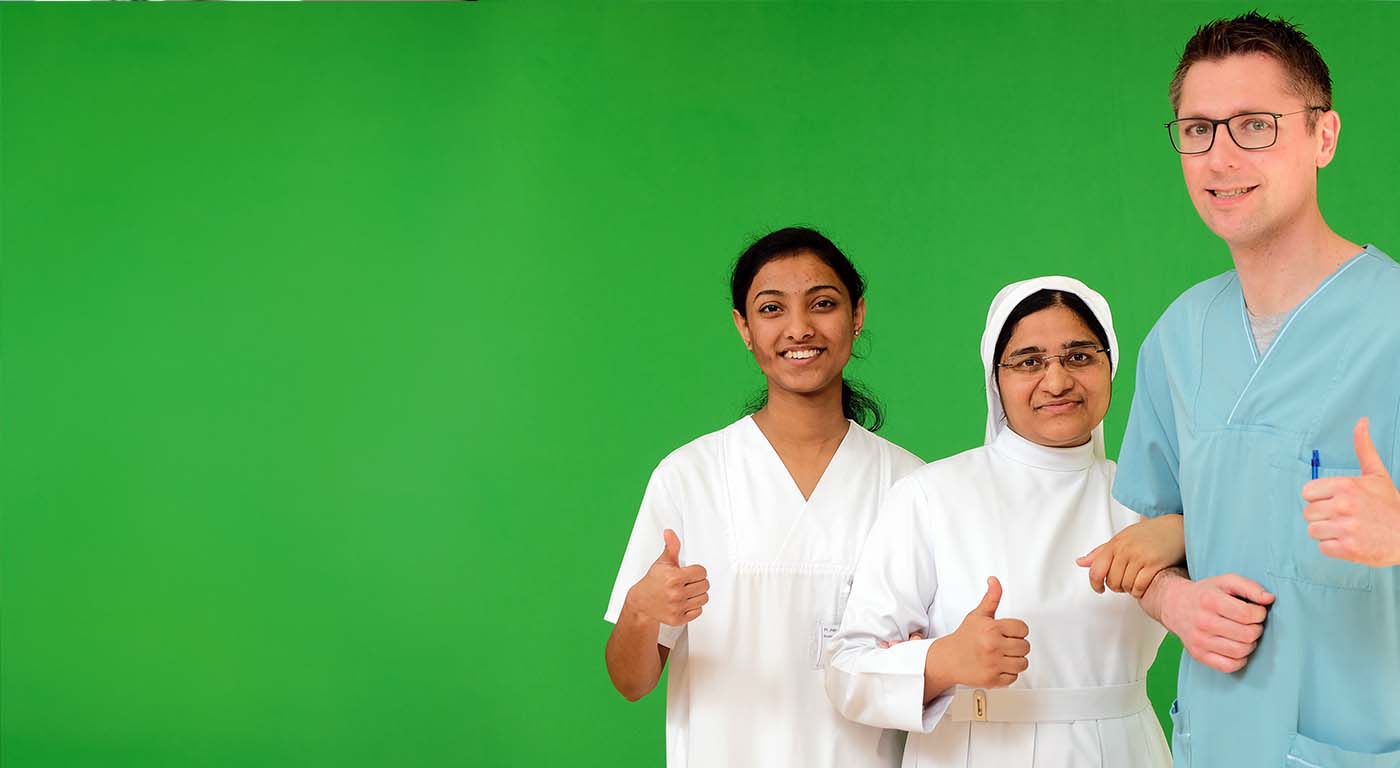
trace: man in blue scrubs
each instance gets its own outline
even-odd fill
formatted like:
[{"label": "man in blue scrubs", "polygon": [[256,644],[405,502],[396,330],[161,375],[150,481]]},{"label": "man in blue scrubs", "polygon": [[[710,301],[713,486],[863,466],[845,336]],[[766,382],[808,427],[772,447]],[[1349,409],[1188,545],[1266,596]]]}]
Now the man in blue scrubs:
[{"label": "man in blue scrubs", "polygon": [[1332,108],[1330,74],[1317,51],[1296,26],[1252,14],[1204,25],[1187,44],[1169,91],[1177,119],[1167,125],[1190,196],[1204,223],[1228,245],[1236,269],[1192,287],[1169,306],[1140,349],[1135,393],[1113,493],[1123,504],[1148,516],[1183,514],[1188,569],[1160,573],[1142,602],[1185,643],[1173,720],[1176,766],[1400,767],[1400,499],[1391,475],[1400,463],[1400,265],[1376,248],[1352,243],[1330,229],[1318,208],[1318,172],[1334,158],[1342,121]]}]

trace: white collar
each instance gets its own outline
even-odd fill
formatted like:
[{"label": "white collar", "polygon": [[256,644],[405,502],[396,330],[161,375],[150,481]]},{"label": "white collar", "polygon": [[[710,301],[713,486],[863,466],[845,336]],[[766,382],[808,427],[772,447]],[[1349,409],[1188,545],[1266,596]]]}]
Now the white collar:
[{"label": "white collar", "polygon": [[1096,461],[1094,440],[1090,440],[1082,445],[1071,447],[1049,447],[1030,441],[1009,428],[1005,428],[1000,431],[991,444],[991,448],[1000,455],[1014,462],[1036,468],[1054,471],[1081,471],[1093,465]]}]

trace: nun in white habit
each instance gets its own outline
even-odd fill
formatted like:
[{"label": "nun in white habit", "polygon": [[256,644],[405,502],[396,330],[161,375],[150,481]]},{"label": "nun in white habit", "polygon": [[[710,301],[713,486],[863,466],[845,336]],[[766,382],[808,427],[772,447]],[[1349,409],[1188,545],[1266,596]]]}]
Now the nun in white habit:
[{"label": "nun in white habit", "polygon": [[1076,558],[1141,518],[1109,495],[1116,466],[1105,457],[1101,427],[1118,361],[1110,310],[1102,296],[1070,277],[1045,277],[1009,285],[993,299],[981,344],[988,408],[985,445],[925,466],[890,488],[861,555],[825,682],[830,700],[844,716],[864,724],[909,731],[903,766],[1170,766],[1171,756],[1145,691],[1145,678],[1165,631],[1126,594],[1097,594],[1086,587]]}]

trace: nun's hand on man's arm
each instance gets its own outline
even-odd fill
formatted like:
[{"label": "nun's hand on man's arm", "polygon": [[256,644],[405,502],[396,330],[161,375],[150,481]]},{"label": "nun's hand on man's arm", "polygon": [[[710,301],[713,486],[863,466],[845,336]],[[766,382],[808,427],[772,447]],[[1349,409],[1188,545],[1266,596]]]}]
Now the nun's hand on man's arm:
[{"label": "nun's hand on man's arm", "polygon": [[1181,515],[1167,514],[1127,526],[1108,541],[1075,561],[1079,566],[1089,568],[1088,576],[1091,588],[1100,593],[1106,589],[1116,592],[1131,592],[1134,598],[1141,599],[1158,573],[1168,567],[1184,563],[1185,555],[1183,520]]}]

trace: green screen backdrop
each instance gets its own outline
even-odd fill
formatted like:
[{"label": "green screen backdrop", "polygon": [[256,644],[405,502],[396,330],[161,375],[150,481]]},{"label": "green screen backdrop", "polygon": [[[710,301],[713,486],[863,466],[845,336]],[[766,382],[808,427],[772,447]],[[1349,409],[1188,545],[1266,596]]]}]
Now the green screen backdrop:
[{"label": "green screen backdrop", "polygon": [[[731,329],[725,271],[746,242],[780,225],[813,224],[838,241],[870,279],[868,344],[851,370],[887,404],[886,436],[931,461],[980,443],[984,408],[977,347],[988,301],[1003,283],[1047,272],[1078,276],[1112,301],[1125,360],[1106,428],[1115,456],[1133,386],[1131,360],[1153,320],[1182,289],[1229,267],[1228,253],[1194,215],[1164,130],[1167,83],[1181,46],[1197,24],[1250,4],[481,4],[4,4],[0,9],[0,626],[3,766],[661,765],[664,695],[629,704],[611,689],[603,663],[604,609],[647,476],[670,449],[731,422],[763,381]],[[1331,65],[1344,128],[1337,161],[1322,173],[1323,210],[1339,233],[1400,253],[1394,108],[1400,4],[1280,3],[1263,9],[1301,21]],[[1167,641],[1150,682],[1159,713],[1172,700],[1178,643]]]}]

